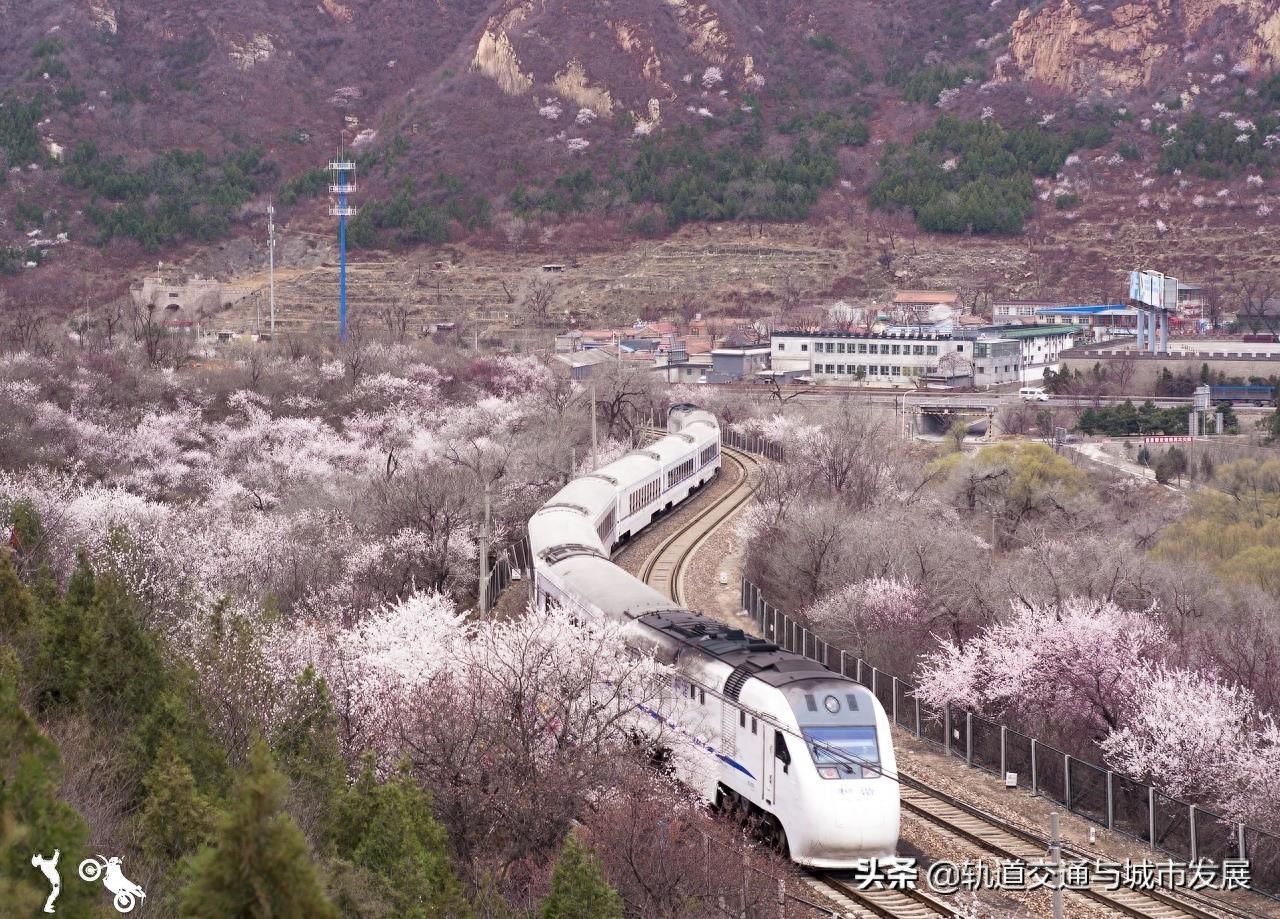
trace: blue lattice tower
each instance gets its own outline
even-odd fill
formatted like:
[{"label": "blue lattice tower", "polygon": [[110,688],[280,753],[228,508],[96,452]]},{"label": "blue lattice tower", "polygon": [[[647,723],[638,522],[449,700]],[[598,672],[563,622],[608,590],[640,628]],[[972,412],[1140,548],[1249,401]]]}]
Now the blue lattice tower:
[{"label": "blue lattice tower", "polygon": [[357,213],[357,208],[348,204],[347,196],[356,192],[355,170],[356,164],[340,154],[328,163],[328,170],[331,174],[330,195],[337,195],[337,205],[331,204],[328,213],[339,218],[340,277],[339,332],[340,341],[347,341],[347,266],[346,237],[347,219]]}]

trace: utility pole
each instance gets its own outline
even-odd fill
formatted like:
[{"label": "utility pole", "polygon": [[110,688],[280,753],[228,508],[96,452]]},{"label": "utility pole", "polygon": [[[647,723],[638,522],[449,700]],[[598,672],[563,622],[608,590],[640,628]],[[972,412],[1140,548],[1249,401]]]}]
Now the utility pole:
[{"label": "utility pole", "polygon": [[1064,876],[1062,862],[1061,841],[1058,812],[1053,812],[1050,817],[1050,840],[1049,857],[1051,864],[1055,866],[1056,883],[1052,892],[1052,909],[1053,919],[1063,919],[1063,886]]},{"label": "utility pole", "polygon": [[591,427],[592,449],[592,472],[598,467],[598,445],[597,422],[596,399],[596,383],[593,381],[590,388],[591,396]]},{"label": "utility pole", "polygon": [[488,563],[490,532],[490,488],[488,480],[484,482],[483,497],[483,519],[480,531],[479,542],[479,586],[478,595],[480,614],[487,614],[489,607],[489,599],[488,592],[489,580]]},{"label": "utility pole", "polygon": [[268,240],[269,262],[269,299],[270,321],[270,336],[273,350],[274,350],[276,337],[275,314],[274,255],[276,244],[274,221],[274,205],[268,205]]}]

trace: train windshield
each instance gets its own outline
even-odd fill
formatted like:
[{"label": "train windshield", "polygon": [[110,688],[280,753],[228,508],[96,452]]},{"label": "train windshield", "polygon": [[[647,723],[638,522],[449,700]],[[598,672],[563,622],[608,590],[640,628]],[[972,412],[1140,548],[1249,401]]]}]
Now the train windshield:
[{"label": "train windshield", "polygon": [[879,763],[878,746],[875,726],[863,726],[815,727],[804,729],[804,735],[809,746],[815,763],[824,777],[836,778],[836,775],[827,776],[824,769],[839,773],[840,777],[872,777],[880,774],[875,765]]}]

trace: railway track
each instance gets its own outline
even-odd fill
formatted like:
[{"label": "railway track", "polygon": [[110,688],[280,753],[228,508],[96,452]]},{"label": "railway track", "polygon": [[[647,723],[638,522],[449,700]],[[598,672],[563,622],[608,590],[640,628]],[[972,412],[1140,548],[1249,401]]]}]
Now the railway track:
[{"label": "railway track", "polygon": [[679,604],[686,605],[683,588],[683,581],[686,568],[693,555],[718,527],[750,499],[756,487],[751,473],[760,463],[753,455],[722,445],[720,450],[725,461],[735,464],[739,471],[739,480],[735,486],[715,501],[698,511],[685,525],[661,542],[645,561],[640,572],[641,580],[670,597]]},{"label": "railway track", "polygon": [[[908,811],[933,824],[945,832],[1003,859],[1028,862],[1045,860],[1049,842],[1034,831],[1013,824],[961,801],[916,779],[900,774],[902,807]],[[1221,919],[1225,917],[1244,919],[1253,915],[1187,891],[1119,889],[1110,891],[1100,883],[1073,892],[1107,908],[1117,915],[1143,919]],[[1097,854],[1078,851],[1063,845],[1064,861],[1083,860],[1093,862]]]},{"label": "railway track", "polygon": [[[953,837],[1003,859],[1028,862],[1045,860],[1049,841],[1033,830],[1021,827],[964,802],[913,777],[900,773],[902,807]],[[756,487],[751,474],[761,461],[750,454],[721,445],[725,461],[735,464],[741,474],[735,487],[691,516],[685,525],[662,541],[644,561],[640,574],[641,579],[685,606],[683,581],[690,558],[720,526],[752,496]],[[1119,889],[1109,890],[1097,884],[1070,892],[1089,899],[1115,915],[1139,919],[1247,919],[1255,915],[1187,891]],[[838,873],[816,873],[806,879],[811,887],[839,906],[843,914],[855,917],[885,917],[889,919],[925,919],[932,916],[955,916],[958,911],[924,890],[901,890],[876,887],[864,891],[842,880]],[[1063,859],[1092,861],[1098,856],[1063,846]]]},{"label": "railway track", "polygon": [[812,876],[807,880],[811,887],[838,906],[842,915],[863,919],[867,917],[882,917],[886,919],[929,919],[934,916],[951,917],[959,915],[958,911],[932,895],[920,889],[893,889],[878,887],[862,889],[841,880],[838,875],[825,874]]}]

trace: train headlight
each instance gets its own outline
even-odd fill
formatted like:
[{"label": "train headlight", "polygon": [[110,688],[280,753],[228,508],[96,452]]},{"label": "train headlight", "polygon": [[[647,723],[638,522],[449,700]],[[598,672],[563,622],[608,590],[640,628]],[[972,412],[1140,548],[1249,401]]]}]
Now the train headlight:
[{"label": "train headlight", "polygon": [[829,713],[834,714],[838,713],[840,709],[840,704],[838,699],[833,695],[827,695],[824,700],[824,706]]},{"label": "train headlight", "polygon": [[820,776],[826,779],[839,779],[839,771],[838,767],[832,766],[823,766],[818,769]]}]

